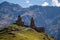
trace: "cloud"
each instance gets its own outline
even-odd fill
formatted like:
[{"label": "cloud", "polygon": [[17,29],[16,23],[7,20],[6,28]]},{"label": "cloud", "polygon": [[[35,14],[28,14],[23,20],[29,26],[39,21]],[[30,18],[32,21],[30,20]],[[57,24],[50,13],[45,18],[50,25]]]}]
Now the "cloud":
[{"label": "cloud", "polygon": [[26,3],[31,3],[29,2],[31,1],[27,0]]},{"label": "cloud", "polygon": [[29,1],[31,0],[25,0],[25,1],[29,6],[34,5]]},{"label": "cloud", "polygon": [[52,0],[52,5],[55,6],[60,7],[60,2],[57,0]]},{"label": "cloud", "polygon": [[47,2],[45,2],[41,5],[44,6],[48,6],[50,4]]},{"label": "cloud", "polygon": [[30,2],[29,0],[25,0],[25,1],[28,5]]}]

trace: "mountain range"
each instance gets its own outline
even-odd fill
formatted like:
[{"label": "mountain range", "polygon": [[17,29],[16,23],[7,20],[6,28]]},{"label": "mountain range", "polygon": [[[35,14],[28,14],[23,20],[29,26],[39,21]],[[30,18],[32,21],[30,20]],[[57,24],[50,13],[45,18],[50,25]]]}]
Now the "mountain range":
[{"label": "mountain range", "polygon": [[32,16],[33,17],[35,22],[35,25],[38,27],[45,27],[46,29],[46,33],[51,35],[55,37],[57,39],[58,36],[57,36],[59,32],[58,29],[59,27],[60,29],[59,25],[60,27],[60,7],[46,6],[44,6],[34,5],[27,8],[24,8],[17,4],[11,3],[5,1],[1,3],[0,4],[0,27],[2,28],[9,25],[14,23],[17,19],[18,15],[20,15],[23,19],[25,25],[29,25],[30,24],[30,20]]}]

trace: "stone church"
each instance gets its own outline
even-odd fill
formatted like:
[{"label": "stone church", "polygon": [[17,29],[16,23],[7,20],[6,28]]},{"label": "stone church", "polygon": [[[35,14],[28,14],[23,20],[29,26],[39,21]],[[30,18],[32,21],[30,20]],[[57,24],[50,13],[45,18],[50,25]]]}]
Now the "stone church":
[{"label": "stone church", "polygon": [[39,27],[35,26],[35,22],[33,16],[30,21],[30,26],[24,25],[24,21],[23,23],[22,18],[21,16],[18,16],[16,23],[13,23],[18,25],[21,26],[30,27],[31,28],[37,31],[37,32],[41,32],[45,33],[45,28],[43,27]]}]

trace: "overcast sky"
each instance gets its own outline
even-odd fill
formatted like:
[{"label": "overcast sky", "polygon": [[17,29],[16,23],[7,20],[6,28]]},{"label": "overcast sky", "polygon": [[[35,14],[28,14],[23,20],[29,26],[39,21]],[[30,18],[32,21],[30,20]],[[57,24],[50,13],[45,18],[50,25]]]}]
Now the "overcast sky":
[{"label": "overcast sky", "polygon": [[18,4],[22,6],[23,7],[28,7],[32,5],[36,5],[47,6],[55,6],[60,7],[60,0],[0,0],[0,3],[4,1],[9,1],[7,2]]}]

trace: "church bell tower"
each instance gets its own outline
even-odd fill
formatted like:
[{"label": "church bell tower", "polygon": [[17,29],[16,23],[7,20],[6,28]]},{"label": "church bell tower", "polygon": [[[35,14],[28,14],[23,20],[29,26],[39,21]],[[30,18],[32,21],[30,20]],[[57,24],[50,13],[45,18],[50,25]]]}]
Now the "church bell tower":
[{"label": "church bell tower", "polygon": [[33,18],[32,16],[30,23],[31,21],[30,26],[31,28],[35,28],[35,23]]}]

